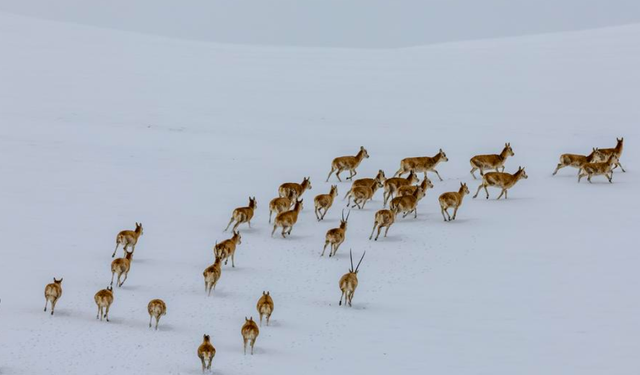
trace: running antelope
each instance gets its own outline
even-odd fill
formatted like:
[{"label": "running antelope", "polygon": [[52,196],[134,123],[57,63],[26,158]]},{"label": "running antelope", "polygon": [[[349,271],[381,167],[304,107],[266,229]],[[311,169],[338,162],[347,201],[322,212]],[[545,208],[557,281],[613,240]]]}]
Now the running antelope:
[{"label": "running antelope", "polygon": [[[448,221],[455,220],[457,215],[457,211],[462,204],[464,196],[470,193],[466,183],[461,183],[460,188],[458,192],[450,192],[444,193],[439,197],[439,201],[443,218],[445,222]],[[454,210],[453,216],[452,218],[447,210],[453,206]],[[447,217],[445,217],[445,212],[446,214]]]},{"label": "running antelope", "polygon": [[339,228],[334,228],[327,231],[325,239],[325,244],[321,256],[323,256],[328,245],[331,245],[330,250],[329,257],[335,256],[340,245],[344,242],[347,228],[347,224],[350,213],[350,211],[345,218],[343,210]]},{"label": "running antelope", "polygon": [[213,265],[206,268],[203,273],[205,286],[205,291],[209,297],[212,289],[215,290],[215,287],[221,276],[222,270],[222,263],[220,258],[216,257]]},{"label": "running antelope", "polygon": [[246,351],[247,343],[249,343],[251,350],[251,355],[253,355],[254,348],[255,342],[259,334],[259,330],[258,325],[254,322],[252,317],[248,319],[245,316],[245,322],[241,329],[241,333],[243,337],[244,345],[244,353],[246,356]]},{"label": "running antelope", "polygon": [[353,186],[347,194],[348,198],[347,207],[351,204],[351,198],[353,198],[354,205],[351,208],[358,207],[359,209],[363,209],[367,201],[372,199],[374,193],[372,188],[368,186]]},{"label": "running antelope", "polygon": [[206,370],[210,370],[211,368],[212,361],[216,354],[216,350],[213,346],[210,341],[210,336],[205,334],[203,337],[203,343],[198,347],[197,354],[201,361],[202,365],[202,370],[203,374]]},{"label": "running antelope", "polygon": [[293,227],[297,223],[298,216],[303,207],[303,200],[301,199],[296,201],[296,203],[293,209],[289,211],[283,212],[277,215],[274,221],[274,225],[273,230],[271,234],[272,237],[278,227],[282,227],[282,237],[286,239],[286,235],[290,235]]},{"label": "running antelope", "polygon": [[565,154],[561,155],[560,160],[553,174],[556,175],[559,170],[565,167],[571,167],[578,168],[578,174],[580,174],[583,165],[587,163],[592,163],[596,162],[600,159],[602,155],[601,151],[597,148],[593,148],[592,152],[587,156],[575,154]]},{"label": "running antelope", "polygon": [[511,188],[521,179],[527,179],[528,177],[523,167],[519,167],[519,169],[513,174],[501,172],[489,172],[483,176],[483,180],[473,198],[476,198],[480,190],[484,188],[487,200],[489,197],[488,186],[495,187],[502,189],[501,193],[497,199],[500,199],[504,195],[507,200],[507,190]]},{"label": "running antelope", "polygon": [[[323,220],[329,208],[332,206],[334,199],[338,194],[337,185],[332,185],[329,194],[323,194],[319,195],[314,198],[315,212],[318,221]],[[324,212],[320,211],[324,209]]]},{"label": "running antelope", "polygon": [[94,297],[94,300],[97,305],[98,309],[98,313],[96,319],[100,319],[101,322],[105,317],[107,322],[109,322],[108,316],[110,307],[114,300],[113,291],[111,285],[105,289],[103,289],[97,292]]},{"label": "running antelope", "polygon": [[406,158],[401,161],[401,165],[399,169],[394,176],[395,177],[401,176],[406,173],[412,172],[419,173],[423,172],[426,179],[427,177],[427,172],[431,172],[436,173],[441,182],[442,180],[439,174],[435,167],[441,162],[447,162],[448,158],[441,148],[438,153],[432,157],[416,157]]},{"label": "running antelope", "polygon": [[378,231],[375,239],[376,242],[378,238],[383,227],[386,227],[384,235],[386,239],[388,231],[395,221],[396,212],[391,210],[384,209],[378,211],[375,215],[374,224],[369,240],[371,240],[375,231],[377,226]]},{"label": "running antelope", "polygon": [[154,299],[149,302],[148,307],[148,312],[150,316],[149,327],[150,329],[152,326],[152,320],[155,316],[156,321],[155,330],[159,329],[158,328],[159,321],[162,316],[166,315],[166,306],[165,302],[160,299]]},{"label": "running antelope", "polygon": [[616,163],[613,168],[614,169],[619,166],[623,172],[626,172],[622,166],[619,160],[621,158],[623,150],[623,142],[624,138],[617,138],[617,143],[615,148],[600,149],[601,154],[598,158],[597,162],[606,162],[611,154],[615,155],[617,159]]},{"label": "running antelope", "polygon": [[594,176],[603,175],[607,178],[610,183],[612,183],[613,174],[613,170],[617,164],[618,160],[615,154],[610,154],[606,162],[590,163],[584,164],[578,177],[578,181],[579,183],[582,177],[587,176],[588,182],[591,183],[591,177]]},{"label": "running antelope", "polygon": [[257,202],[255,197],[249,197],[249,203],[248,207],[241,207],[237,208],[233,211],[232,216],[227,227],[226,227],[224,231],[228,230],[230,225],[235,221],[236,222],[232,230],[235,232],[240,224],[245,223],[251,228],[250,222],[254,214],[254,212],[257,207]]},{"label": "running antelope", "polygon": [[390,204],[390,208],[397,213],[403,212],[403,218],[413,212],[414,214],[414,218],[417,218],[417,210],[418,202],[423,198],[425,194],[422,188],[419,185],[412,195],[406,195],[397,197],[392,200]]},{"label": "running antelope", "polygon": [[345,306],[348,304],[351,308],[352,304],[352,300],[356,289],[358,285],[358,280],[357,276],[359,267],[366,253],[366,250],[363,254],[355,269],[353,267],[353,262],[352,253],[350,250],[350,255],[351,267],[348,273],[344,274],[340,279],[339,283],[339,287],[341,291],[341,297],[338,305],[342,305],[342,300],[344,296],[345,302]]},{"label": "running antelope", "polygon": [[[379,170],[379,171],[375,178],[364,178],[353,181],[352,188],[356,186],[367,186],[372,188],[374,195],[378,188],[383,187],[383,184],[386,179],[385,175],[383,170]],[[343,199],[346,199],[350,192],[347,192]]]},{"label": "running antelope", "polygon": [[224,261],[225,266],[228,262],[228,259],[231,258],[232,262],[232,267],[235,267],[234,258],[237,245],[241,245],[241,236],[238,231],[234,231],[232,238],[225,240],[220,243],[216,243],[214,247],[214,252],[217,259],[218,257],[221,261],[225,260]]},{"label": "running antelope", "polygon": [[327,183],[332,174],[336,171],[336,176],[341,183],[342,181],[340,178],[340,173],[346,170],[350,171],[350,176],[345,179],[349,180],[352,179],[357,173],[356,169],[360,164],[364,158],[369,158],[369,156],[366,149],[361,146],[359,152],[354,156],[344,156],[333,159],[332,163],[331,170],[326,180]]},{"label": "running antelope", "polygon": [[264,315],[266,318],[266,325],[269,326],[270,317],[274,309],[274,303],[272,298],[270,295],[269,291],[263,291],[263,294],[257,303],[257,310],[260,316],[260,327],[262,324],[262,320]]},{"label": "running antelope", "polygon": [[476,178],[474,172],[479,169],[480,175],[483,176],[485,170],[494,170],[498,172],[504,172],[504,165],[508,157],[515,155],[509,143],[505,143],[505,147],[503,149],[500,154],[477,155],[470,159],[470,163],[472,167],[470,172],[475,180]]},{"label": "running antelope", "polygon": [[396,196],[399,197],[407,195],[413,195],[415,191],[420,187],[423,191],[426,196],[426,193],[429,188],[433,188],[434,186],[431,181],[427,178],[426,178],[418,185],[401,186],[397,191],[397,192]]},{"label": "running antelope", "polygon": [[310,177],[305,177],[300,184],[296,183],[284,183],[279,187],[278,191],[280,197],[287,197],[293,200],[301,197],[306,190],[311,190],[312,186],[310,181]]},{"label": "running antelope", "polygon": [[112,255],[112,258],[115,257],[116,252],[119,245],[123,245],[124,250],[127,251],[128,247],[132,247],[132,254],[135,250],[135,247],[137,243],[138,239],[143,233],[143,228],[141,223],[135,223],[136,227],[133,231],[130,230],[124,230],[119,233],[116,238],[116,246]]},{"label": "running antelope", "polygon": [[383,197],[384,201],[383,206],[385,208],[389,199],[394,197],[395,193],[403,186],[409,186],[419,181],[417,175],[412,170],[406,178],[400,177],[395,177],[385,180],[384,185],[384,192]]},{"label": "running antelope", "polygon": [[45,304],[44,310],[46,313],[48,303],[52,304],[51,305],[51,315],[54,315],[54,311],[57,300],[61,297],[62,293],[62,284],[63,278],[57,280],[54,276],[53,283],[46,285],[44,293],[46,299]]},{"label": "running antelope", "polygon": [[[114,275],[117,274],[117,286],[121,287],[127,279],[128,273],[130,270],[131,262],[133,254],[133,251],[129,252],[125,250],[126,253],[125,258],[118,258],[112,261],[111,266],[112,277],[110,286],[112,287],[114,279]],[[120,279],[123,274],[124,278],[120,283]]]},{"label": "running antelope", "polygon": [[269,204],[269,223],[271,223],[272,214],[275,212],[276,216],[280,213],[290,210],[295,203],[295,199],[290,198],[286,197],[278,197],[271,200]]}]

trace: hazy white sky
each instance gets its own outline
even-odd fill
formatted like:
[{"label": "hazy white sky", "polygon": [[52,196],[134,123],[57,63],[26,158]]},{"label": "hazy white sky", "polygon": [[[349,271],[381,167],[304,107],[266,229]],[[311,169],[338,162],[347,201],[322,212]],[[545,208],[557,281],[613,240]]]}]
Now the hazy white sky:
[{"label": "hazy white sky", "polygon": [[640,0],[107,0],[0,0],[0,11],[4,11],[43,18],[184,38],[231,43],[348,47],[394,47],[426,44],[439,42],[590,28],[640,22]]}]

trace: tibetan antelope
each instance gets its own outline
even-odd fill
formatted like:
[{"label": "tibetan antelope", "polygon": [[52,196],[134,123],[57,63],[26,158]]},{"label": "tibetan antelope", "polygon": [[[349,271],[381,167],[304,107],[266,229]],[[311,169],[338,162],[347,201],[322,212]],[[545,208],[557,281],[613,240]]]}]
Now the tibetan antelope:
[{"label": "tibetan antelope", "polygon": [[103,289],[97,292],[94,297],[94,300],[97,305],[98,309],[98,313],[96,319],[100,319],[101,322],[105,317],[107,322],[109,322],[108,316],[110,307],[114,300],[113,291],[111,285],[105,289]]},{"label": "tibetan antelope", "polygon": [[300,184],[296,183],[284,183],[278,188],[278,192],[280,197],[287,197],[293,200],[298,199],[296,198],[301,198],[302,194],[307,190],[311,190],[312,186],[310,181],[310,177],[305,177]]},{"label": "tibetan antelope", "polygon": [[296,201],[296,203],[293,209],[289,211],[283,212],[277,215],[274,221],[274,225],[273,230],[271,234],[272,237],[278,227],[282,227],[282,237],[286,239],[286,235],[290,235],[293,227],[297,223],[298,216],[303,207],[303,200],[301,199]]},{"label": "tibetan antelope", "polygon": [[325,239],[325,244],[321,256],[323,256],[328,245],[331,245],[330,250],[329,257],[335,256],[340,245],[344,242],[346,233],[348,220],[350,213],[350,211],[345,218],[343,210],[339,228],[334,228],[327,231]]},{"label": "tibetan antelope", "polygon": [[442,149],[433,157],[414,157],[402,159],[400,168],[393,177],[398,177],[410,172],[419,173],[423,172],[426,179],[427,177],[427,172],[434,172],[442,182],[442,179],[435,167],[441,162],[447,162],[448,158]]},{"label": "tibetan antelope", "polygon": [[475,180],[476,178],[474,172],[479,169],[480,175],[483,176],[485,171],[490,170],[494,170],[498,172],[504,172],[504,165],[508,157],[515,155],[509,143],[505,143],[505,147],[503,149],[500,154],[477,155],[470,159],[470,163],[472,167],[470,172]]},{"label": "tibetan antelope", "polygon": [[624,138],[617,138],[617,143],[615,148],[599,149],[601,154],[598,158],[597,162],[604,162],[608,161],[608,157],[613,154],[617,159],[616,163],[613,168],[614,169],[619,166],[623,172],[626,172],[622,166],[619,159],[621,158],[623,150],[623,144]]},{"label": "tibetan antelope", "polygon": [[158,328],[159,321],[162,316],[166,315],[166,306],[165,302],[160,299],[154,299],[149,302],[148,307],[148,312],[150,316],[149,327],[150,329],[152,326],[152,320],[155,316],[156,321],[155,330],[159,329]]},{"label": "tibetan antelope", "polygon": [[399,197],[407,195],[413,195],[414,193],[418,188],[418,187],[422,189],[425,195],[426,195],[426,193],[429,188],[433,188],[434,186],[431,181],[427,178],[422,181],[419,185],[414,185],[402,186],[398,188],[396,196]]},{"label": "tibetan antelope", "polygon": [[[125,258],[118,258],[112,261],[111,266],[112,277],[111,281],[110,286],[113,286],[114,277],[117,273],[117,286],[120,287],[123,285],[127,278],[130,269],[133,252],[129,252],[125,250],[126,253]],[[123,274],[124,278],[121,283],[120,279]]]},{"label": "tibetan antelope", "polygon": [[244,353],[246,356],[246,351],[247,343],[249,343],[251,350],[251,355],[253,355],[254,348],[255,342],[259,334],[259,330],[258,325],[254,322],[252,317],[248,319],[245,316],[245,322],[241,329],[241,333],[243,338],[244,346]]},{"label": "tibetan antelope", "polygon": [[357,173],[356,169],[364,158],[369,158],[369,156],[366,149],[361,146],[359,152],[354,156],[344,156],[333,159],[330,172],[326,180],[327,183],[332,174],[336,171],[336,176],[341,183],[342,181],[340,178],[340,173],[347,170],[350,172],[350,176],[345,179],[349,180],[352,179]]},{"label": "tibetan antelope", "polygon": [[135,247],[137,243],[138,239],[143,233],[143,228],[141,223],[135,223],[136,227],[133,231],[130,230],[124,230],[119,233],[116,238],[116,246],[112,255],[112,259],[115,256],[118,246],[122,244],[125,251],[130,247],[132,248],[132,254],[135,250]]},{"label": "tibetan antelope", "polygon": [[406,178],[400,177],[395,177],[386,179],[384,183],[383,206],[385,208],[389,199],[394,197],[395,193],[403,186],[409,186],[419,181],[417,175],[412,170]]},{"label": "tibetan antelope", "polygon": [[418,202],[423,198],[425,194],[422,188],[419,185],[412,195],[399,196],[393,199],[390,204],[390,209],[396,212],[396,214],[402,212],[404,218],[408,215],[413,212],[414,214],[414,218],[417,218],[417,210]]},{"label": "tibetan antelope", "polygon": [[224,261],[225,266],[228,262],[228,259],[231,258],[232,262],[232,267],[235,267],[234,260],[235,253],[237,245],[241,245],[241,236],[238,231],[234,231],[232,238],[225,240],[220,243],[216,243],[214,247],[214,251],[215,257],[221,259],[219,260]]},{"label": "tibetan antelope", "polygon": [[[332,185],[329,194],[323,194],[319,195],[314,198],[315,212],[318,221],[323,220],[329,208],[332,206],[334,199],[338,194],[337,185]],[[324,212],[320,211],[324,209]]]},{"label": "tibetan antelope", "polygon": [[45,305],[44,310],[46,313],[48,303],[52,304],[51,305],[51,315],[54,315],[54,311],[57,300],[61,297],[62,293],[62,284],[63,278],[57,280],[54,276],[53,283],[46,285],[44,293],[45,297]]},{"label": "tibetan antelope", "polygon": [[205,286],[205,291],[209,297],[212,289],[215,290],[215,287],[221,276],[222,270],[222,264],[221,259],[216,256],[214,264],[206,268],[203,273]]},{"label": "tibetan antelope", "polygon": [[495,187],[502,189],[501,193],[497,199],[500,199],[504,195],[507,200],[507,190],[511,188],[521,179],[527,179],[528,177],[523,167],[519,167],[519,169],[513,174],[501,172],[491,172],[487,173],[483,176],[483,180],[473,198],[476,198],[480,190],[484,188],[486,195],[486,199],[489,199],[489,193],[487,188],[488,186]]},{"label": "tibetan antelope", "polygon": [[[445,222],[448,221],[455,220],[457,215],[457,211],[462,204],[464,196],[470,193],[466,183],[461,183],[460,188],[458,192],[447,192],[440,195],[439,200],[442,215]],[[453,216],[452,218],[447,210],[453,206],[454,210]],[[447,217],[445,217],[445,212],[446,214]]]},{"label": "tibetan antelope", "polygon": [[235,221],[236,222],[232,230],[235,232],[240,224],[245,223],[251,228],[251,224],[250,222],[254,214],[254,212],[257,207],[257,202],[255,197],[249,197],[249,205],[246,207],[241,207],[237,208],[233,211],[232,216],[227,226],[224,231],[228,230],[230,225]]},{"label": "tibetan antelope", "polygon": [[363,209],[367,201],[372,199],[374,193],[372,188],[368,186],[353,186],[347,194],[348,198],[347,206],[348,208],[351,202],[351,198],[353,198],[354,206],[353,204],[352,208],[358,207],[359,209]]},{"label": "tibetan antelope", "polygon": [[390,228],[395,222],[396,212],[392,210],[383,209],[378,211],[375,215],[374,224],[369,240],[371,240],[375,231],[377,226],[378,231],[375,239],[376,242],[378,238],[383,227],[386,227],[384,237],[387,237],[387,233]]},{"label": "tibetan antelope", "polygon": [[341,297],[338,305],[342,305],[342,300],[344,296],[345,302],[345,307],[347,304],[352,307],[352,300],[356,289],[358,285],[358,280],[357,276],[359,267],[366,253],[366,250],[363,254],[355,269],[353,267],[353,262],[352,253],[350,249],[350,257],[351,267],[348,273],[344,274],[340,279],[339,283],[339,287],[341,291]]},{"label": "tibetan antelope", "polygon": [[593,148],[592,152],[587,156],[575,154],[565,154],[561,155],[559,162],[553,174],[555,176],[559,170],[565,167],[571,167],[578,168],[578,174],[580,174],[583,164],[597,162],[597,160],[600,160],[602,154],[598,148]]},{"label": "tibetan antelope", "polygon": [[197,354],[201,361],[202,365],[202,370],[203,374],[206,370],[210,370],[211,368],[212,361],[216,354],[216,350],[213,346],[210,341],[210,336],[205,334],[203,337],[203,343],[198,347]]},{"label": "tibetan antelope", "polygon": [[[383,170],[379,170],[379,171],[375,178],[365,178],[354,180],[352,184],[352,188],[356,186],[369,186],[373,191],[374,195],[379,188],[383,187],[384,182],[386,178]],[[350,192],[347,192],[343,199],[346,199]]]},{"label": "tibetan antelope", "polygon": [[266,325],[269,326],[270,317],[274,309],[274,303],[269,291],[264,291],[261,297],[257,303],[257,310],[260,316],[260,327],[262,324],[263,316],[267,317],[266,318]]},{"label": "tibetan antelope", "polygon": [[275,211],[276,217],[279,213],[287,211],[291,209],[295,203],[295,199],[287,197],[278,197],[271,200],[269,204],[269,223],[271,223],[272,215]]},{"label": "tibetan antelope", "polygon": [[591,163],[587,163],[583,165],[578,178],[578,182],[580,182],[582,177],[587,176],[588,183],[592,183],[591,178],[593,176],[603,175],[607,178],[610,183],[612,183],[613,174],[613,170],[617,164],[618,160],[615,154],[610,154],[606,162]]}]

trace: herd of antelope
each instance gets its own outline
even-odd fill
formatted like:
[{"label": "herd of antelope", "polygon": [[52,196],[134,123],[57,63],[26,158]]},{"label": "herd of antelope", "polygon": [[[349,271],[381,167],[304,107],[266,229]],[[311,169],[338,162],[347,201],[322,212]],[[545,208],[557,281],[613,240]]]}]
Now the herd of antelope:
[{"label": "herd of antelope", "polygon": [[[417,219],[419,203],[434,186],[427,173],[435,173],[439,180],[443,180],[436,168],[442,162],[447,162],[448,158],[442,149],[434,156],[404,158],[400,163],[400,167],[393,177],[387,179],[383,170],[379,170],[375,177],[353,180],[357,173],[356,169],[369,154],[362,146],[356,155],[340,157],[333,159],[327,181],[334,174],[341,183],[340,172],[350,171],[351,186],[342,200],[348,199],[346,207],[363,209],[368,201],[372,200],[378,189],[383,189],[383,208],[375,213],[373,228],[369,238],[377,241],[384,227],[384,238],[400,212],[403,218],[411,214]],[[488,187],[499,188],[501,192],[497,199],[508,198],[508,190],[515,186],[519,180],[528,178],[524,168],[520,167],[513,173],[504,172],[507,159],[515,155],[510,143],[506,143],[500,154],[477,155],[470,159],[470,174],[476,179],[475,171],[479,171],[482,180],[473,198],[483,189],[489,199]],[[238,227],[244,223],[250,227],[257,205],[256,197],[250,197],[248,206],[235,209],[224,232],[233,224],[232,237],[215,244],[213,248],[213,263],[203,271],[205,294],[209,297],[221,278],[223,266],[231,259],[231,267],[235,267],[235,254],[242,238]],[[96,319],[109,321],[109,310],[114,301],[114,278],[119,289],[124,284],[130,271],[136,245],[143,234],[142,224],[136,223],[135,229],[121,231],[116,237],[116,246],[111,258],[116,255],[118,249],[121,245],[125,255],[111,262],[111,282],[108,287],[97,292],[94,297],[97,308]],[[562,154],[553,175],[566,166],[578,168],[578,183],[584,176],[591,183],[592,177],[603,175],[612,183],[614,169],[618,167],[625,172],[620,161],[623,149],[623,138],[619,138],[614,148],[593,148],[590,155]],[[300,184],[289,182],[278,186],[278,196],[269,202],[269,224],[274,213],[272,236],[280,227],[282,238],[289,237],[303,207],[303,194],[312,188],[310,177],[305,177]],[[269,291],[263,291],[256,306],[259,317],[259,326],[252,318],[246,318],[240,330],[246,355],[248,343],[251,355],[265,317],[267,327],[274,309],[274,302]],[[458,191],[442,193],[438,198],[444,222],[455,220],[464,198],[470,192],[465,182],[461,183]],[[341,292],[339,305],[351,306],[358,283],[358,271],[364,257],[364,252],[355,268],[353,264],[353,255],[350,249],[350,269],[339,279],[338,286]],[[335,257],[339,248],[346,238],[350,209],[346,215],[343,208],[339,227],[327,230],[321,258],[329,246],[329,257]],[[338,186],[332,184],[328,193],[317,195],[314,199],[314,211],[317,221],[323,221],[338,195]],[[209,370],[216,352],[209,335],[205,334],[196,352],[202,363],[202,371]],[[62,279],[54,278],[52,283],[45,286],[45,312],[49,304],[53,316],[56,305],[62,294]],[[162,299],[153,299],[148,304],[149,324],[150,329],[154,318],[157,331],[160,318],[166,314],[167,306]],[[423,180],[419,180],[418,174],[423,174]]]}]

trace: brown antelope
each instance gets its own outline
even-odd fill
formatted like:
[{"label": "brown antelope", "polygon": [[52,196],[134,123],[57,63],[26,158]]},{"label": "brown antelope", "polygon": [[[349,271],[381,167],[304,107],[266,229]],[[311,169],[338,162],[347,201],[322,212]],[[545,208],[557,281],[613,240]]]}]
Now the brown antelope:
[{"label": "brown antelope", "polygon": [[272,214],[275,212],[277,217],[277,214],[290,210],[295,203],[295,199],[288,198],[282,197],[278,197],[271,200],[269,204],[269,223],[271,223]]},{"label": "brown antelope", "polygon": [[[319,195],[314,198],[315,212],[318,221],[323,220],[329,208],[332,206],[334,199],[338,194],[337,186],[332,184],[329,194],[323,194]],[[324,209],[324,212],[320,211]]]},{"label": "brown antelope", "polygon": [[409,186],[419,181],[417,175],[412,170],[406,178],[400,177],[395,177],[385,180],[384,185],[384,192],[383,197],[384,201],[383,206],[385,208],[389,199],[394,197],[395,193],[403,186]]},{"label": "brown antelope", "polygon": [[401,165],[399,169],[394,176],[395,177],[401,176],[406,173],[412,172],[419,173],[423,172],[426,179],[427,177],[427,172],[431,172],[436,173],[441,182],[442,180],[439,174],[435,167],[441,162],[447,162],[448,158],[442,149],[440,149],[438,154],[433,157],[416,157],[406,158],[401,161]]},{"label": "brown antelope", "polygon": [[350,211],[345,218],[343,210],[339,228],[334,228],[327,231],[325,239],[325,244],[321,256],[323,256],[328,245],[331,245],[330,250],[329,257],[335,256],[340,245],[344,242],[347,228],[347,224],[350,213]]},{"label": "brown antelope", "polygon": [[373,199],[373,188],[366,186],[353,186],[347,194],[348,198],[347,207],[351,204],[351,198],[353,197],[354,204],[352,208],[358,207],[359,209],[363,209],[367,201]]},{"label": "brown antelope", "polygon": [[234,260],[235,253],[237,245],[241,245],[241,236],[238,231],[234,231],[232,238],[225,240],[220,243],[216,243],[214,247],[214,252],[215,256],[221,260],[225,260],[224,261],[225,266],[228,262],[228,259],[231,258],[232,262],[232,267],[235,267]]},{"label": "brown antelope", "polygon": [[105,317],[107,322],[109,322],[108,316],[110,307],[114,300],[113,291],[111,285],[105,289],[103,289],[97,292],[94,297],[94,300],[98,307],[98,313],[96,319],[100,319],[101,322]]},{"label": "brown antelope", "polygon": [[375,215],[374,224],[369,240],[371,240],[375,231],[377,226],[378,231],[375,239],[376,242],[378,238],[383,227],[386,227],[384,237],[387,237],[387,233],[391,226],[395,223],[396,212],[391,210],[384,209],[378,211]]},{"label": "brown antelope", "polygon": [[297,223],[298,216],[303,207],[303,200],[301,199],[296,201],[296,203],[293,209],[289,211],[283,212],[277,215],[274,221],[274,225],[273,230],[271,234],[272,237],[278,227],[282,227],[282,237],[286,239],[286,235],[290,235],[293,227]]},{"label": "brown antelope", "polygon": [[263,294],[257,303],[257,310],[260,316],[260,327],[262,323],[263,316],[266,316],[266,325],[269,326],[270,317],[274,309],[274,303],[272,298],[270,295],[269,291],[263,291]]},{"label": "brown antelope", "polygon": [[350,172],[350,176],[345,179],[349,180],[352,179],[357,173],[356,169],[364,158],[369,158],[369,156],[366,149],[361,146],[359,152],[354,156],[344,156],[333,159],[330,172],[326,180],[327,183],[332,174],[336,171],[336,176],[341,183],[342,181],[340,178],[340,173],[347,170]]},{"label": "brown antelope", "polygon": [[480,175],[483,176],[485,171],[490,170],[494,170],[498,172],[504,172],[504,165],[508,157],[515,155],[509,143],[505,143],[505,147],[503,149],[500,154],[477,155],[470,159],[470,163],[472,167],[470,172],[475,180],[476,178],[474,173],[476,170],[480,170]]},{"label": "brown antelope", "polygon": [[117,236],[116,241],[116,246],[112,255],[112,259],[115,256],[118,246],[122,244],[125,251],[130,247],[132,248],[132,254],[135,250],[135,247],[137,243],[138,239],[143,233],[143,228],[141,223],[135,222],[136,227],[134,231],[128,230],[124,230],[120,232]]},{"label": "brown antelope", "polygon": [[251,350],[251,355],[253,355],[254,348],[255,342],[259,334],[259,330],[258,325],[254,322],[252,317],[248,319],[245,316],[245,322],[241,329],[241,333],[243,337],[244,345],[244,353],[246,356],[246,351],[247,343],[249,343]]},{"label": "brown antelope", "polygon": [[45,304],[44,310],[46,313],[48,303],[52,304],[51,305],[51,315],[54,315],[54,311],[57,300],[61,297],[62,293],[62,284],[63,278],[57,280],[54,276],[53,283],[46,285],[44,293],[46,299]]},{"label": "brown antelope", "polygon": [[160,299],[154,299],[149,302],[148,307],[148,312],[150,316],[149,327],[150,329],[152,326],[152,320],[155,316],[156,321],[155,330],[159,329],[158,328],[159,321],[162,316],[166,315],[166,306],[165,302]]},{"label": "brown antelope", "polygon": [[523,167],[519,167],[516,173],[512,174],[501,172],[491,172],[487,173],[483,176],[483,180],[473,198],[476,198],[480,190],[484,188],[487,200],[489,197],[488,186],[496,187],[503,190],[497,199],[500,199],[504,195],[507,200],[507,190],[511,188],[521,179],[527,179],[528,177]]},{"label": "brown antelope", "polygon": [[613,171],[618,162],[618,160],[615,154],[610,154],[606,162],[592,163],[587,163],[583,165],[578,178],[578,182],[580,182],[582,177],[587,176],[588,182],[591,183],[591,177],[594,176],[603,175],[607,178],[610,183],[612,183]]},{"label": "brown antelope", "polygon": [[397,190],[396,197],[399,197],[407,195],[413,195],[416,190],[417,190],[419,186],[423,191],[426,196],[426,193],[429,188],[433,188],[434,186],[431,181],[427,178],[422,181],[419,185],[414,185],[402,186]]},{"label": "brown antelope", "polygon": [[[464,196],[470,193],[466,183],[461,183],[460,188],[458,192],[447,192],[440,195],[439,200],[442,215],[445,222],[448,221],[455,220],[457,215],[457,211],[462,204]],[[453,206],[454,210],[453,216],[452,218],[447,210]],[[445,212],[446,214],[447,217],[445,217]]]},{"label": "brown antelope", "polygon": [[312,186],[310,181],[310,177],[306,177],[300,184],[296,183],[284,183],[279,187],[278,191],[280,197],[287,197],[293,200],[301,197],[303,193],[307,190],[311,190]]},{"label": "brown antelope", "polygon": [[575,154],[565,154],[561,155],[560,160],[553,174],[556,175],[559,170],[565,167],[571,167],[578,168],[578,174],[580,174],[583,164],[597,162],[600,158],[602,154],[598,148],[593,148],[592,152],[587,156]]},{"label": "brown antelope", "polygon": [[[364,178],[352,181],[352,187],[359,186],[367,186],[372,188],[374,195],[378,188],[383,187],[383,184],[386,179],[385,175],[383,170],[379,170],[379,171],[375,178]],[[347,192],[343,199],[346,199],[349,193]]]},{"label": "brown antelope", "polygon": [[425,194],[422,188],[419,185],[412,195],[399,196],[393,199],[390,204],[390,209],[396,212],[396,214],[403,211],[403,218],[413,212],[414,214],[414,218],[417,218],[417,210],[418,202],[423,198]]},{"label": "brown antelope", "polygon": [[217,283],[221,276],[222,270],[222,264],[221,259],[216,256],[214,264],[206,268],[203,273],[205,286],[205,292],[207,292],[207,295],[210,296],[212,288],[214,290]]},{"label": "brown antelope", "polygon": [[[125,258],[118,258],[112,261],[111,266],[112,277],[110,285],[111,286],[113,285],[114,275],[117,274],[117,286],[120,287],[123,285],[127,278],[130,269],[133,252],[129,252],[125,250],[126,253]],[[121,283],[120,279],[123,274],[124,278]]]},{"label": "brown antelope", "polygon": [[210,341],[210,336],[205,334],[203,337],[203,343],[198,347],[197,354],[201,361],[202,366],[202,370],[203,374],[206,370],[210,370],[211,368],[212,361],[216,354],[216,350],[213,346]]},{"label": "brown antelope", "polygon": [[363,254],[355,269],[353,267],[353,262],[352,253],[350,249],[350,255],[351,267],[348,273],[344,274],[340,279],[339,283],[339,287],[341,291],[341,297],[338,305],[342,305],[342,300],[344,296],[345,302],[345,307],[347,304],[352,307],[352,300],[356,289],[358,285],[358,280],[357,276],[359,267],[366,253],[366,250]]},{"label": "brown antelope", "polygon": [[249,203],[248,207],[241,207],[237,208],[233,211],[232,216],[227,227],[226,227],[224,231],[227,231],[229,227],[234,221],[236,222],[232,230],[235,232],[240,224],[245,223],[251,228],[251,224],[250,222],[254,214],[254,212],[257,207],[257,202],[255,197],[249,197]]},{"label": "brown antelope", "polygon": [[623,172],[626,172],[622,166],[619,159],[621,158],[623,150],[623,144],[624,138],[617,138],[617,143],[615,148],[610,148],[600,149],[601,154],[598,158],[597,162],[606,162],[611,154],[615,155],[617,159],[616,163],[613,168],[614,169],[619,166]]}]

